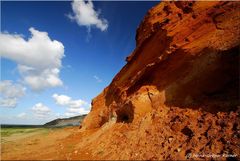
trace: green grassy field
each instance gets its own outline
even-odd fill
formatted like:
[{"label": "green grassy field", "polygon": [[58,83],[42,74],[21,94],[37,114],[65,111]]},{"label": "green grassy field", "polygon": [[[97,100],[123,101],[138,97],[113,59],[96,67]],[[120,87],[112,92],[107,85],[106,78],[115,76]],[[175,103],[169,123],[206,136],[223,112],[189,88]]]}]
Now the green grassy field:
[{"label": "green grassy field", "polygon": [[6,137],[10,136],[14,134],[25,134],[35,132],[41,130],[48,130],[45,128],[37,128],[21,127],[12,127],[10,128],[2,128],[0,129],[1,133],[1,137]]}]

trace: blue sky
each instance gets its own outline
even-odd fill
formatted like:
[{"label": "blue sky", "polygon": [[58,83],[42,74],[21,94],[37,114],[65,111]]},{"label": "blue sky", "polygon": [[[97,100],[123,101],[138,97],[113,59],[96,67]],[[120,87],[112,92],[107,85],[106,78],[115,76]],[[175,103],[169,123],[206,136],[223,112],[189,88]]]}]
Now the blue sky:
[{"label": "blue sky", "polygon": [[[135,47],[135,34],[137,28],[147,11],[149,9],[159,2],[150,1],[138,2],[130,1],[111,2],[105,1],[95,1],[74,12],[73,6],[70,1],[51,2],[45,1],[39,2],[1,2],[1,44],[0,48],[1,60],[1,92],[2,106],[0,110],[1,123],[18,124],[42,124],[55,118],[73,116],[88,112],[91,101],[91,99],[98,95],[111,81],[116,74],[125,64],[125,58],[132,52]],[[39,38],[35,40],[35,45],[28,40],[32,37],[30,30]],[[54,81],[48,82],[44,85],[45,77],[52,76]],[[35,77],[40,80],[43,80],[32,83],[26,79]],[[24,71],[19,66],[34,68],[34,71]],[[38,47],[38,40],[42,42],[45,47]],[[42,32],[46,32],[48,35],[41,39]],[[79,5],[85,5],[88,3],[83,2],[80,4],[75,4],[75,8]],[[61,63],[54,66],[55,59]],[[51,60],[50,58],[55,52],[56,56]],[[92,14],[93,19],[85,17]],[[58,72],[51,70],[56,68]],[[23,54],[19,57],[18,58],[18,54]],[[53,50],[54,53],[48,52]],[[42,75],[43,79],[38,76]],[[8,90],[12,89],[12,93]],[[42,65],[46,62],[47,65]]]}]

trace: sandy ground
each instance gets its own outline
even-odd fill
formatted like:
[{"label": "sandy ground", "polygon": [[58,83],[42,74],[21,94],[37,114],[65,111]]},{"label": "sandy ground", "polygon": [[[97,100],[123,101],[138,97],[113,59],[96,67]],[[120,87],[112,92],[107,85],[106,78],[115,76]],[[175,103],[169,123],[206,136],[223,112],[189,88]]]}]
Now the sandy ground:
[{"label": "sandy ground", "polygon": [[68,137],[77,136],[79,132],[78,127],[74,127],[70,128],[53,129],[45,130],[41,130],[34,132],[26,134],[15,134],[8,137],[1,137],[1,159],[4,160],[69,160],[73,158],[69,157],[73,154],[78,154],[78,159],[84,159],[84,160],[92,158],[90,154],[84,150],[75,150],[76,148],[74,142],[70,141],[66,141]]}]

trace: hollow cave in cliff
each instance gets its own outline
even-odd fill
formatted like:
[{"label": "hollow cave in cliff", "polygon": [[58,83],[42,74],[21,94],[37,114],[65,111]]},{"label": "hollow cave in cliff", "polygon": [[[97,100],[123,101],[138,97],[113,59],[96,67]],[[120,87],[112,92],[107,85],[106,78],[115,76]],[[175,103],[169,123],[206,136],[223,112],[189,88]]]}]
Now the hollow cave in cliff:
[{"label": "hollow cave in cliff", "polygon": [[130,123],[133,121],[134,117],[134,110],[132,104],[126,104],[126,105],[116,111],[117,118],[117,122]]}]

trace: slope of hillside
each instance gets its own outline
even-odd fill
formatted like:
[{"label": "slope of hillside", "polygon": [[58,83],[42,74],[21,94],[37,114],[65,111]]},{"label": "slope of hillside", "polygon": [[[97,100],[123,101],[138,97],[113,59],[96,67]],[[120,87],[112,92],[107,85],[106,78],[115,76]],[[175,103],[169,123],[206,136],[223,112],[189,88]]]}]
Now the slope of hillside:
[{"label": "slope of hillside", "polygon": [[77,116],[66,118],[62,118],[56,119],[52,121],[46,123],[42,126],[49,127],[56,127],[71,126],[80,126],[82,122],[86,115],[80,115],[82,116]]},{"label": "slope of hillside", "polygon": [[[132,54],[126,59],[127,63],[115,77],[109,86],[99,95],[93,99],[91,111],[84,120],[81,135],[83,139],[78,148],[87,148],[95,158],[107,159],[211,159],[211,154],[215,160],[225,159],[239,156],[240,129],[239,114],[239,72],[240,6],[240,2],[162,2],[149,11],[137,30],[136,39],[137,45]],[[73,158],[78,158],[78,154],[73,154]]]}]

